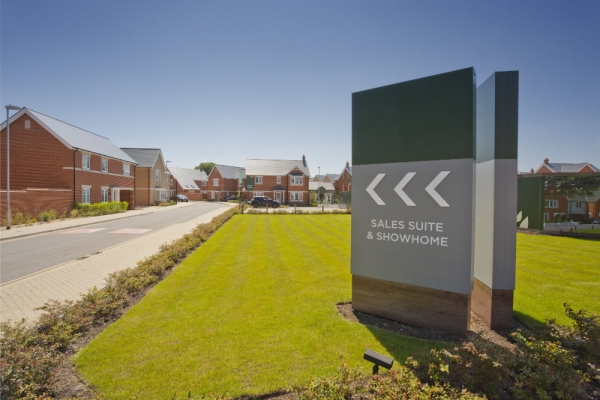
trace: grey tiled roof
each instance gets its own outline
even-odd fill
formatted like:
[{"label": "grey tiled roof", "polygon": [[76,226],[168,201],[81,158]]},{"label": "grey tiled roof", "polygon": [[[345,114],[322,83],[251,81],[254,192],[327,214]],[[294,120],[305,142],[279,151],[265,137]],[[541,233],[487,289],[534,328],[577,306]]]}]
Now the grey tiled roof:
[{"label": "grey tiled roof", "polygon": [[[245,178],[245,168],[241,167],[229,166],[225,165],[215,164],[215,167],[219,172],[224,179],[238,179],[239,177],[239,172],[237,171],[242,171],[242,178]],[[212,170],[211,173],[212,175]]]},{"label": "grey tiled roof", "polygon": [[310,176],[310,172],[307,164],[305,165],[302,160],[277,160],[255,159],[246,159],[246,174],[250,176],[284,176],[288,174],[296,168],[303,172],[306,176]]},{"label": "grey tiled roof", "polygon": [[161,153],[161,149],[154,149],[132,148],[120,148],[138,163],[138,167],[152,168],[155,164],[157,159]]},{"label": "grey tiled roof", "polygon": [[327,175],[332,182],[333,182],[338,179],[339,175],[340,174],[327,174]]},{"label": "grey tiled roof", "polygon": [[180,186],[185,189],[193,189],[197,190],[200,189],[194,181],[200,181],[207,180],[206,174],[202,171],[194,169],[172,167],[167,168],[175,180],[176,179]]},{"label": "grey tiled roof", "polygon": [[118,147],[107,138],[74,126],[30,109],[24,108],[12,117],[17,117],[25,113],[29,114],[33,118],[64,144],[68,147],[86,151],[93,153],[136,164],[138,163]]},{"label": "grey tiled roof", "polygon": [[310,191],[314,191],[318,190],[318,188],[322,186],[327,191],[335,191],[335,189],[333,183],[327,182],[320,182],[310,181],[309,184],[309,189]]},{"label": "grey tiled roof", "polygon": [[540,166],[536,171],[537,172],[544,166],[548,167],[552,172],[559,173],[574,173],[578,172],[583,168],[588,165],[597,172],[600,172],[600,169],[589,163],[584,162],[582,163],[545,163]]}]

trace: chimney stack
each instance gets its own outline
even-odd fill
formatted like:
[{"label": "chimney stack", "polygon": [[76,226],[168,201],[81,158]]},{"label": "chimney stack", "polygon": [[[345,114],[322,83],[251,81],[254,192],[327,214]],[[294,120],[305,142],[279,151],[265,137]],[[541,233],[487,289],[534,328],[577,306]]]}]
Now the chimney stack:
[{"label": "chimney stack", "polygon": [[302,157],[302,159],[303,165],[306,166],[306,159],[304,154]]},{"label": "chimney stack", "polygon": [[549,163],[549,159],[547,158],[544,159],[544,164],[548,164]]},{"label": "chimney stack", "polygon": [[534,173],[534,168],[531,168],[530,172],[533,173]]},{"label": "chimney stack", "polygon": [[346,163],[346,167],[349,167],[349,163],[348,160]]}]

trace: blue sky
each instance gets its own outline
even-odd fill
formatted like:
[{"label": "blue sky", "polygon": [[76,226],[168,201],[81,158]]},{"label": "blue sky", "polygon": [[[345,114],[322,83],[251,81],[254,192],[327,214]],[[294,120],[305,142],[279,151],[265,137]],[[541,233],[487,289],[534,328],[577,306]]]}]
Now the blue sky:
[{"label": "blue sky", "polygon": [[520,70],[519,170],[538,167],[546,156],[553,162],[590,162],[600,167],[600,1],[585,1],[263,1],[159,1],[1,0],[1,43],[0,100],[3,107],[9,103],[27,107],[107,137],[120,147],[161,148],[171,166],[192,167],[205,160],[243,167],[246,158],[300,159],[305,153],[312,174],[340,172],[351,155],[351,93],[472,66],[481,85],[494,71]]}]

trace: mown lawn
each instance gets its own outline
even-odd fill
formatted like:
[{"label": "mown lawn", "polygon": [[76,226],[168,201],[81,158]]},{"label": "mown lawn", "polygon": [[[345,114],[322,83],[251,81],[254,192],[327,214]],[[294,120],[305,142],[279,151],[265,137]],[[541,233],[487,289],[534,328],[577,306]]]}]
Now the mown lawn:
[{"label": "mown lawn", "polygon": [[107,329],[75,357],[75,363],[81,373],[107,398],[168,398],[211,393],[219,393],[229,396],[272,392],[296,381],[303,383],[316,376],[332,376],[339,365],[341,355],[352,366],[361,366],[368,375],[371,364],[361,359],[366,347],[401,360],[412,354],[422,354],[442,344],[403,337],[389,332],[348,322],[337,314],[336,303],[351,300],[350,249],[350,215],[244,215],[235,217],[221,228],[215,235],[118,321]]},{"label": "mown lawn", "polygon": [[600,240],[595,240],[563,237],[517,234],[517,274],[514,309],[518,317],[523,319],[527,322],[542,323],[550,319],[556,319],[559,324],[570,324],[564,313],[563,303],[569,303],[574,310],[584,309],[600,315]]}]

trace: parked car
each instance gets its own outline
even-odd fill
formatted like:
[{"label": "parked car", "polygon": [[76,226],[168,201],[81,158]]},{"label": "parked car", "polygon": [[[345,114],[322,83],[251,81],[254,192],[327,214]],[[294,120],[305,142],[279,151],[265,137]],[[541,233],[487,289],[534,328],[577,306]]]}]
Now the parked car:
[{"label": "parked car", "polygon": [[225,201],[236,200],[237,200],[237,195],[232,195],[230,196],[225,199]]},{"label": "parked car", "polygon": [[250,204],[255,208],[262,206],[268,206],[273,208],[277,208],[281,205],[279,201],[275,200],[272,199],[266,196],[255,196],[250,202]]},{"label": "parked car", "polygon": [[595,219],[590,222],[593,224],[600,224],[600,219]]},{"label": "parked car", "polygon": [[177,202],[186,202],[186,204],[189,200],[186,195],[181,194],[177,194],[170,197],[170,200]]}]

